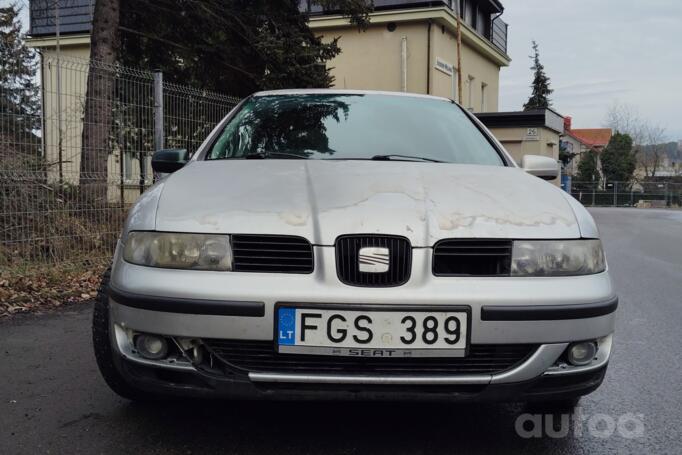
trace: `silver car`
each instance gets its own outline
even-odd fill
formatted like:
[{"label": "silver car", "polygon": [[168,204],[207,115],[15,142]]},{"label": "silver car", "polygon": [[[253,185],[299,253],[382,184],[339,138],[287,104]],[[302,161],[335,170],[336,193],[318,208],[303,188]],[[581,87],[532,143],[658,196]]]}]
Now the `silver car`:
[{"label": "silver car", "polygon": [[476,118],[451,100],[427,96],[366,91],[296,90],[257,93],[245,99],[220,123],[190,159],[184,150],[161,150],[153,156],[154,171],[165,174],[131,209],[94,310],[93,338],[97,361],[105,380],[117,394],[133,399],[173,395],[255,398],[395,399],[537,401],[572,404],[602,384],[611,350],[617,301],[594,220],[582,205],[549,181],[557,178],[557,162],[544,156],[525,156],[520,167]]}]

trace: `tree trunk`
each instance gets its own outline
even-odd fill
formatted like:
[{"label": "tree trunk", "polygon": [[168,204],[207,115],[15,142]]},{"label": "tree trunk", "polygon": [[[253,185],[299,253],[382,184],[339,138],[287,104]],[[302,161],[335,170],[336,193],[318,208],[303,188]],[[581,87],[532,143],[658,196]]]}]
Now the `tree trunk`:
[{"label": "tree trunk", "polygon": [[[107,164],[110,145],[109,141],[112,129],[115,82],[115,74],[113,67],[117,60],[119,48],[119,40],[120,0],[97,0],[95,5],[91,36],[91,48],[83,124],[80,170],[80,185],[84,195],[91,202],[106,202],[107,194]],[[97,209],[90,212],[96,213]]]},{"label": "tree trunk", "polygon": [[[652,166],[652,171],[651,178],[655,177],[655,175],[658,169],[660,161],[660,157],[659,152],[658,150],[654,150],[654,160]],[[656,146],[653,147],[656,148]]]}]

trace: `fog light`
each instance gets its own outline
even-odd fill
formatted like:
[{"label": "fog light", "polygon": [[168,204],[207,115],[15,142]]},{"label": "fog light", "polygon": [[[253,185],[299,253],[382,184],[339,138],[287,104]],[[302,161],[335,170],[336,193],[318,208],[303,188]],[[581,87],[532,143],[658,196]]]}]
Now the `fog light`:
[{"label": "fog light", "polygon": [[156,335],[146,334],[139,334],[135,339],[135,346],[139,354],[146,359],[157,360],[164,358],[168,352],[168,346],[165,338]]},{"label": "fog light", "polygon": [[570,364],[577,366],[583,366],[591,363],[595,356],[597,351],[597,347],[595,342],[589,341],[591,342],[583,342],[571,344],[569,347],[567,357]]}]

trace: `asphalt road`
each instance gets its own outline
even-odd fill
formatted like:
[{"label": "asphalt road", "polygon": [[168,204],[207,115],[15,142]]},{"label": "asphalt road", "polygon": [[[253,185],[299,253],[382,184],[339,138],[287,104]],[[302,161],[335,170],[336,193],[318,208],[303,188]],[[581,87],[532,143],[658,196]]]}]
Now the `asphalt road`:
[{"label": "asphalt road", "polygon": [[106,386],[97,371],[90,344],[90,308],[85,306],[51,315],[21,317],[0,323],[0,454],[28,453],[162,453],[166,454],[235,453],[301,454],[306,453],[487,453],[491,451],[568,454],[601,453],[682,453],[682,394],[680,349],[682,345],[682,212],[658,210],[600,209],[592,211],[599,223],[620,302],[615,349],[605,383],[597,392],[581,400],[579,425],[571,418],[567,437],[520,438],[514,427],[518,417],[529,411],[519,405],[455,405],[324,403],[308,404],[286,403],[176,402],[151,405],[133,404],[117,397]]}]

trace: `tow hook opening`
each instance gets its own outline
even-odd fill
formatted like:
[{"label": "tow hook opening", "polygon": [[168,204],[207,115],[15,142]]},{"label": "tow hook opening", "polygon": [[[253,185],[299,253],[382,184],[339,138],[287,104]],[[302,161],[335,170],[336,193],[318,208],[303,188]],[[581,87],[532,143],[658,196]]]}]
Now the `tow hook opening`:
[{"label": "tow hook opening", "polygon": [[173,337],[173,341],[178,349],[187,360],[196,366],[203,363],[205,358],[205,349],[200,339],[192,338]]}]

